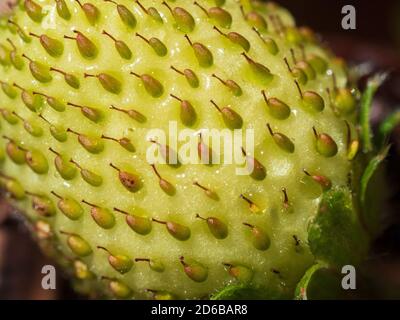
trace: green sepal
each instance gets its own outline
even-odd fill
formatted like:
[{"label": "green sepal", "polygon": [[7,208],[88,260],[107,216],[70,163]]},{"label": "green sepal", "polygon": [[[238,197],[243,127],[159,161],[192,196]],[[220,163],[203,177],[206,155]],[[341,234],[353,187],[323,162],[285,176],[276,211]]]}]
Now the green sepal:
[{"label": "green sepal", "polygon": [[397,110],[391,114],[384,120],[382,122],[379,127],[379,130],[376,144],[379,148],[383,148],[388,138],[391,133],[396,127],[400,125],[400,110]]},{"label": "green sepal", "polygon": [[317,263],[309,268],[299,282],[296,288],[295,293],[295,300],[318,300],[339,299],[344,298],[345,292],[342,288],[341,283],[343,275],[340,274],[337,270],[333,269],[327,267],[322,264]]},{"label": "green sepal", "polygon": [[363,258],[366,254],[369,246],[367,235],[363,229],[353,204],[351,191],[346,187],[339,187],[328,191],[323,194],[317,214],[313,217],[308,226],[308,242],[310,249],[317,261],[324,262],[332,266],[357,265]]},{"label": "green sepal", "polygon": [[361,102],[360,122],[361,128],[361,137],[363,152],[367,153],[373,150],[372,137],[373,137],[370,122],[370,117],[373,99],[376,92],[381,85],[385,80],[388,75],[384,73],[382,74],[378,74],[374,76],[369,79],[365,90],[362,95]]},{"label": "green sepal", "polygon": [[387,145],[376,156],[371,159],[362,174],[359,187],[360,189],[359,193],[360,205],[362,213],[362,222],[367,227],[369,232],[374,235],[378,232],[381,225],[379,219],[380,215],[378,211],[382,208],[382,203],[378,200],[383,198],[382,194],[383,194],[385,188],[384,182],[378,180],[382,179],[383,175],[377,174],[382,167],[381,165],[388,153],[391,145]]}]

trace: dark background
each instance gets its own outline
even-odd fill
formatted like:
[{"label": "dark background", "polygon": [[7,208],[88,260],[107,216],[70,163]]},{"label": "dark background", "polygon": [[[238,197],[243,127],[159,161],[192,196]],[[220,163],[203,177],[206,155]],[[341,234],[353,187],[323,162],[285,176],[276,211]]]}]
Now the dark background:
[{"label": "dark background", "polygon": [[[400,45],[400,23],[399,19],[400,9],[400,1],[396,0],[367,1],[363,0],[337,1],[309,0],[300,1],[286,0],[282,0],[277,2],[290,10],[294,14],[299,25],[307,25],[311,27],[315,30],[319,30],[324,34],[339,34],[346,37],[353,37],[360,41],[386,46]],[[341,27],[342,16],[341,11],[344,5],[354,5],[357,15],[357,30],[344,31]]]},{"label": "dark background", "polygon": [[[394,109],[400,107],[400,0],[361,0],[357,1],[307,0],[283,0],[277,2],[290,10],[296,18],[298,25],[306,25],[319,32],[336,54],[344,58],[351,64],[369,63],[372,71],[390,71],[390,77],[379,91],[374,105],[373,120],[375,125]],[[0,299],[44,299],[79,298],[71,290],[65,280],[61,279],[57,282],[59,288],[55,291],[45,291],[40,288],[42,266],[48,262],[40,253],[22,223],[16,218],[11,209],[4,201],[0,201]],[[360,280],[367,283],[368,290],[361,298],[395,298],[400,299],[400,141],[400,128],[396,128],[391,141],[393,145],[387,161],[387,173],[390,189],[387,206],[384,213],[383,232],[374,244],[370,257],[363,267],[366,276]],[[341,25],[342,16],[341,9],[346,3],[355,6],[357,17],[357,30],[342,30]],[[363,88],[363,80],[359,85]]]},{"label": "dark background", "polygon": [[[369,62],[377,70],[386,70],[392,72],[392,78],[384,86],[385,98],[391,98],[394,104],[400,105],[400,84],[399,80],[400,64],[400,0],[377,0],[339,1],[307,0],[301,1],[283,0],[277,2],[290,10],[295,16],[298,25],[306,25],[320,32],[327,43],[337,55],[354,64]],[[341,11],[343,6],[349,4],[356,8],[357,30],[343,30],[341,26],[343,15]],[[390,93],[386,90],[390,88]]]}]

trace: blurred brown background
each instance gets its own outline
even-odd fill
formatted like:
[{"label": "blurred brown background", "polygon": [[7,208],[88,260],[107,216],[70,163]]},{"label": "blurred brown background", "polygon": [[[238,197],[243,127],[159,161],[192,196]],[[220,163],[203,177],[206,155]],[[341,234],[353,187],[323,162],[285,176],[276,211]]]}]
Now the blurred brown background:
[{"label": "blurred brown background", "polygon": [[[391,76],[379,91],[374,107],[373,117],[375,125],[395,108],[400,108],[400,0],[369,1],[363,0],[356,1],[292,0],[276,1],[288,8],[295,16],[299,25],[307,25],[319,31],[328,44],[338,55],[355,64],[368,62],[371,72],[387,70],[391,72]],[[4,201],[0,201],[0,299],[42,299],[79,298],[70,289],[67,282],[61,278],[57,282],[57,291],[46,291],[41,289],[41,267],[49,262],[42,256],[23,225]],[[400,128],[397,128],[392,138],[393,147],[387,162],[387,168],[390,191],[388,207],[385,212],[384,231],[374,244],[370,258],[363,268],[365,274],[361,280],[367,288],[363,298],[393,298],[400,299],[400,156]],[[341,25],[342,16],[341,9],[346,4],[355,5],[357,16],[357,30],[342,30]]]}]

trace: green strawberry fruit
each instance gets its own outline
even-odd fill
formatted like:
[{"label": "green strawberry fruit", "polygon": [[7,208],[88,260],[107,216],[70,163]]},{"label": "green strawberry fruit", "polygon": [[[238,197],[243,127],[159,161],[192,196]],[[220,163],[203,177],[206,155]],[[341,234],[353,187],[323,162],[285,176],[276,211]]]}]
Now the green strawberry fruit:
[{"label": "green strawberry fruit", "polygon": [[[358,137],[359,96],[343,63],[324,47],[310,29],[297,27],[290,13],[275,4],[232,0],[165,1],[159,0],[79,0],[24,0],[12,15],[2,19],[0,32],[1,184],[15,207],[25,215],[43,250],[59,262],[71,276],[77,290],[99,297],[148,299],[253,298],[304,298],[310,282],[315,290],[315,277],[328,274],[315,267],[336,270],[347,264],[357,264],[367,252],[370,226],[376,226],[374,213],[365,214],[360,199],[376,166],[371,168],[360,189],[361,175],[372,154],[356,152],[370,136],[364,132],[364,141]],[[146,156],[150,148],[155,148],[167,158],[179,151],[181,141],[176,147],[147,137],[151,129],[169,130],[171,121],[176,121],[179,130],[217,129],[231,132],[238,129],[254,129],[254,151],[241,145],[244,162],[254,168],[249,175],[236,175],[236,163],[150,163]],[[205,151],[216,152],[200,135],[198,139],[199,157]]]}]

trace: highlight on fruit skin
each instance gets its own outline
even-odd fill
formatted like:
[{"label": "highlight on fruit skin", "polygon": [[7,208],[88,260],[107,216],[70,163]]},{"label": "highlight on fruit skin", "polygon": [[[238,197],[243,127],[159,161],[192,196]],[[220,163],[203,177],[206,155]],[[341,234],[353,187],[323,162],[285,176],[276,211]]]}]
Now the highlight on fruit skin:
[{"label": "highlight on fruit skin", "polygon": [[[398,118],[390,118],[380,130],[379,145],[374,147],[369,123],[372,97],[385,77],[379,75],[371,79],[360,99],[344,65],[315,37],[298,26],[289,12],[276,4],[244,0],[161,1],[95,0],[87,2],[72,0],[22,0],[11,14],[0,19],[0,185],[8,200],[25,218],[39,244],[54,249],[54,261],[68,260],[61,266],[81,293],[99,298],[122,299],[296,299],[317,298],[326,278],[333,280],[343,265],[356,265],[366,258],[369,243],[378,230],[379,214],[366,204],[368,197],[379,203],[380,195],[371,195],[369,186],[387,153],[386,138]],[[205,153],[216,159],[217,147],[205,142],[201,133],[203,129],[214,129],[229,135],[253,129],[255,146],[237,145],[248,175],[235,174],[236,164],[204,162]],[[181,142],[150,140],[146,134],[153,129],[166,130],[172,121],[178,129],[195,129],[195,150],[199,163],[188,164],[176,158]],[[148,163],[145,153],[154,146],[167,162],[174,155],[178,163]],[[54,22],[54,28],[45,27]]]}]

